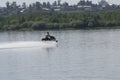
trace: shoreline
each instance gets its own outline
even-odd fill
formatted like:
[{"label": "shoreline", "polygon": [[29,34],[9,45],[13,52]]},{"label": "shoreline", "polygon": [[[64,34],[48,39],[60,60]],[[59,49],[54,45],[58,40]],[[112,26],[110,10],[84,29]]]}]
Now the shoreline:
[{"label": "shoreline", "polygon": [[91,28],[82,29],[78,28],[80,29],[76,28],[78,29],[72,28],[60,29],[46,29],[36,30],[27,28],[23,29],[25,28],[18,30],[0,30],[0,32],[9,31],[55,31],[68,30],[104,30],[108,29],[109,30],[114,29],[112,30],[116,29],[120,29],[120,26],[115,26],[117,27],[103,27],[105,28],[101,27]]}]

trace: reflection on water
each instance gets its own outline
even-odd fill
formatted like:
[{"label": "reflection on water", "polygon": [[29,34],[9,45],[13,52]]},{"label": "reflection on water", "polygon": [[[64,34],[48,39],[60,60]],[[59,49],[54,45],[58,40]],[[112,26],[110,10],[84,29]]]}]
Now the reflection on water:
[{"label": "reflection on water", "polygon": [[[120,30],[70,30],[68,31],[50,31],[50,33],[54,35],[59,40],[58,45],[58,46],[53,47],[53,44],[50,43],[49,46],[47,42],[47,46],[49,47],[43,46],[43,43],[39,42],[44,35],[45,31],[37,32],[1,32],[0,35],[0,47],[19,47],[23,46],[27,47],[32,46],[36,46],[38,47],[30,48],[19,48],[0,50],[0,79],[3,80],[120,80],[119,73],[120,75],[120,34]],[[6,43],[8,44],[3,44]]]}]

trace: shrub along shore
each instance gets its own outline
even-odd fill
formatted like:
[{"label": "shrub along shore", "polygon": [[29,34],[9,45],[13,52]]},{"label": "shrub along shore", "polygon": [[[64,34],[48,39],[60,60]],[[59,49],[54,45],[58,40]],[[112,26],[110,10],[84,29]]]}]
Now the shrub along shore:
[{"label": "shrub along shore", "polygon": [[120,28],[120,11],[105,11],[103,12],[82,12],[70,13],[54,12],[38,12],[22,14],[6,16],[0,16],[0,29],[1,31],[16,30],[53,30],[57,29],[55,30],[66,29],[95,29],[104,28],[102,29],[107,28]]}]

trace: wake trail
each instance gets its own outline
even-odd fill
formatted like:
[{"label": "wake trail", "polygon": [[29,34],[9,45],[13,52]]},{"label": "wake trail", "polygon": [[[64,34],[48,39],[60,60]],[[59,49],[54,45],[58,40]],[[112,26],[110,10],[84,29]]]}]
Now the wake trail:
[{"label": "wake trail", "polygon": [[26,48],[49,48],[54,47],[58,44],[56,42],[50,41],[46,42],[42,41],[20,41],[22,42],[18,42],[6,43],[0,43],[0,50],[5,49],[13,49]]}]

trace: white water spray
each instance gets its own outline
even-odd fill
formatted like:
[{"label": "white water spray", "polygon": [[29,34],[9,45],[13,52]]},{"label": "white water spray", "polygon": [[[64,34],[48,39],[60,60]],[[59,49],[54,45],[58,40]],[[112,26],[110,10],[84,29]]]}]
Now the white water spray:
[{"label": "white water spray", "polygon": [[4,43],[0,43],[0,49],[10,49],[23,48],[50,48],[58,46],[56,45],[58,44],[54,41],[20,41],[18,42]]}]

